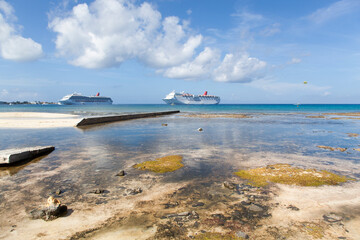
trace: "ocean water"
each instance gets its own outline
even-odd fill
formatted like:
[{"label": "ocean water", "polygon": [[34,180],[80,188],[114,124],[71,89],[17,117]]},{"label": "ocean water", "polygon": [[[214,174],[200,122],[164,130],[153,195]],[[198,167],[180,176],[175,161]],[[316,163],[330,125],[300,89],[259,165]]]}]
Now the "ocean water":
[{"label": "ocean water", "polygon": [[[40,129],[0,129],[0,149],[45,145],[52,145],[56,147],[55,151],[48,155],[19,166],[0,167],[0,216],[9,216],[13,214],[22,214],[25,208],[30,208],[45,199],[58,188],[62,189],[61,201],[69,203],[82,201],[94,204],[104,204],[112,199],[122,198],[124,189],[135,182],[145,190],[151,187],[149,181],[169,183],[183,183],[191,181],[220,181],[233,176],[234,171],[252,166],[261,166],[277,163],[289,163],[300,167],[324,169],[356,178],[360,178],[360,152],[355,150],[359,148],[360,137],[350,137],[347,133],[360,133],[360,119],[352,118],[331,119],[329,115],[324,118],[306,118],[319,113],[356,112],[360,111],[360,105],[283,105],[222,105],[211,106],[128,105],[94,106],[1,106],[0,111],[31,111],[78,114],[86,116],[174,110],[179,110],[184,113],[154,118],[140,119],[101,125],[83,129],[76,128]],[[169,155],[181,155],[185,166],[177,171],[160,175],[145,172],[132,168],[134,164]],[[199,118],[187,117],[186,113],[248,113],[252,118]],[[106,200],[96,199],[87,193],[94,188],[103,188],[109,190]],[[319,145],[348,148],[345,152],[324,150],[317,147]],[[127,174],[123,180],[115,176],[122,168]],[[204,128],[201,133],[197,128]]]},{"label": "ocean water", "polygon": [[303,104],[299,105],[291,104],[230,104],[208,105],[174,105],[174,106],[163,104],[112,104],[114,105],[92,106],[82,106],[76,105],[72,106],[52,105],[14,105],[10,106],[6,105],[0,105],[0,112],[15,111],[25,111],[63,113],[68,113],[80,115],[105,115],[129,113],[179,110],[183,112],[220,113],[299,113],[334,112],[360,112],[360,104]]}]

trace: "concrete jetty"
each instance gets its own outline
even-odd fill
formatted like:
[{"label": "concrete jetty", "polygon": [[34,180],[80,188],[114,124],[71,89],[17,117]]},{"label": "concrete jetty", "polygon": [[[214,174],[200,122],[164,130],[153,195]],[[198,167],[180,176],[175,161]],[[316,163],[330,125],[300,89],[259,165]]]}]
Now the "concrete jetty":
[{"label": "concrete jetty", "polygon": [[164,112],[155,112],[149,113],[131,114],[123,115],[111,116],[99,117],[85,118],[80,121],[76,126],[77,127],[87,126],[89,125],[107,123],[121,121],[136,119],[143,118],[155,117],[165,115],[180,113],[180,111],[166,111]]},{"label": "concrete jetty", "polygon": [[56,148],[53,146],[35,146],[37,147],[19,148],[9,149],[0,151],[0,165],[5,164],[10,164],[21,161],[28,160],[47,154],[53,151]]}]

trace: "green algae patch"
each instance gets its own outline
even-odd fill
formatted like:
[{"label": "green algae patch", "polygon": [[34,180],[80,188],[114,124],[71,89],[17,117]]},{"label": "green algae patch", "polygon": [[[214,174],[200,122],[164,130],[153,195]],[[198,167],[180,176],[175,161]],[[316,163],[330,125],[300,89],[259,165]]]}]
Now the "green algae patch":
[{"label": "green algae patch", "polygon": [[167,156],[160,158],[155,159],[157,160],[149,161],[145,161],[145,162],[134,165],[134,169],[135,168],[142,170],[146,170],[151,171],[158,173],[161,173],[172,172],[179,169],[183,167],[182,161],[183,157],[179,155],[170,155],[172,156]]},{"label": "green algae patch", "polygon": [[293,167],[288,164],[276,164],[274,165],[269,165],[265,167],[239,171],[234,173],[236,175],[244,179],[247,179],[253,185],[260,187],[266,186],[270,182],[292,185],[305,186],[337,185],[348,181],[352,179],[323,170],[319,171],[315,169],[304,169]]},{"label": "green algae patch", "polygon": [[237,237],[235,236],[230,234],[212,233],[201,233],[203,234],[196,235],[194,239],[197,240],[241,240],[245,238]]},{"label": "green algae patch", "polygon": [[323,238],[325,234],[325,230],[324,227],[319,224],[313,223],[304,223],[301,230],[305,231],[307,234],[311,236],[315,239],[321,239]]}]

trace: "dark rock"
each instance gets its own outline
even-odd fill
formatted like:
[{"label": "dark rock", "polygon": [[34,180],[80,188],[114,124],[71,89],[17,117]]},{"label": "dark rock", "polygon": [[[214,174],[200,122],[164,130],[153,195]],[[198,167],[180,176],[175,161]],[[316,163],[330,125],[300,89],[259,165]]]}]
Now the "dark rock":
[{"label": "dark rock", "polygon": [[343,219],[342,217],[337,215],[333,213],[329,213],[331,214],[323,215],[324,220],[330,222],[338,222],[342,220]]},{"label": "dark rock", "polygon": [[35,219],[40,219],[44,217],[45,217],[46,213],[45,215],[45,210],[41,209],[34,209],[29,212],[30,218]]},{"label": "dark rock", "polygon": [[295,206],[291,205],[290,204],[287,208],[295,211],[299,211],[300,209]]},{"label": "dark rock", "polygon": [[115,175],[117,176],[125,176],[125,174],[124,170],[121,170],[120,172]]},{"label": "dark rock", "polygon": [[249,201],[241,201],[241,204],[244,206],[248,206],[253,202]]},{"label": "dark rock", "polygon": [[126,189],[126,193],[129,195],[134,195],[138,194],[142,192],[142,189],[138,187],[139,188],[131,189]]},{"label": "dark rock", "polygon": [[204,130],[202,128],[198,128],[199,133],[200,132]]},{"label": "dark rock", "polygon": [[195,228],[199,228],[200,224],[198,221],[196,221],[193,226]]},{"label": "dark rock", "polygon": [[241,231],[237,231],[235,234],[236,236],[244,239],[248,239],[249,237],[247,234]]},{"label": "dark rock", "polygon": [[185,235],[187,232],[186,228],[177,226],[176,224],[173,224],[169,222],[165,224],[160,224],[157,226],[157,230],[155,234],[154,239],[185,239]]},{"label": "dark rock", "polygon": [[235,211],[231,213],[231,218],[234,220],[241,220],[242,219],[242,215],[243,215],[241,211],[237,210],[235,210]]},{"label": "dark rock", "polygon": [[66,214],[67,212],[67,206],[65,205],[57,204],[55,205],[51,205],[45,208],[41,209],[34,209],[28,213],[32,219],[42,219],[46,221],[51,220],[53,220]]},{"label": "dark rock", "polygon": [[198,207],[206,205],[202,202],[198,202],[196,203],[195,203],[191,206],[194,207]]},{"label": "dark rock", "polygon": [[342,239],[346,240],[348,238],[340,236],[339,238],[338,236],[338,239]]},{"label": "dark rock", "polygon": [[165,208],[165,209],[172,208],[173,208],[179,205],[179,203],[177,202],[173,203],[168,203],[164,204]]},{"label": "dark rock", "polygon": [[223,186],[231,190],[235,190],[237,186],[236,184],[231,182],[225,181],[223,184],[225,185]]},{"label": "dark rock", "polygon": [[164,123],[162,123],[161,126],[168,126],[168,124]]},{"label": "dark rock", "polygon": [[98,188],[93,190],[92,190],[88,193],[100,194],[104,193],[106,190]]}]

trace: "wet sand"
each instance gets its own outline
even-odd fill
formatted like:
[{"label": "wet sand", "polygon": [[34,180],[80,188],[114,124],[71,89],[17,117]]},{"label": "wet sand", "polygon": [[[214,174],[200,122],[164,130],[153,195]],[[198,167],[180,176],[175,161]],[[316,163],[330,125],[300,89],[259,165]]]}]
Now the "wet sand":
[{"label": "wet sand", "polygon": [[[0,169],[0,172],[11,172],[0,178],[1,191],[0,204],[1,239],[189,239],[193,237],[200,239],[205,234],[215,233],[234,236],[238,232],[246,233],[250,239],[339,239],[360,239],[360,186],[358,180],[360,176],[360,164],[354,160],[343,160],[357,152],[334,152],[316,148],[316,144],[328,144],[320,142],[322,135],[341,137],[355,145],[357,138],[346,139],[349,129],[338,135],[325,130],[311,131],[309,136],[318,137],[311,150],[315,154],[285,153],[275,150],[276,146],[267,141],[262,146],[268,146],[272,151],[259,147],[248,146],[244,148],[229,147],[225,144],[208,144],[208,140],[204,140],[204,144],[193,148],[180,144],[176,148],[170,149],[155,140],[154,150],[130,156],[122,151],[114,152],[106,145],[107,149],[87,145],[100,130],[112,132],[114,128],[128,128],[136,126],[135,131],[145,131],[140,137],[150,133],[142,129],[148,129],[152,126],[163,135],[172,128],[183,128],[184,143],[194,140],[188,138],[187,130],[198,139],[214,137],[223,138],[211,132],[211,126],[218,124],[222,126],[230,121],[235,121],[233,127],[237,126],[244,119],[216,119],[200,122],[195,118],[191,118],[182,126],[179,117],[172,117],[115,124],[84,134],[86,138],[79,140],[78,152],[69,152],[66,145],[61,145],[57,151],[22,168]],[[273,184],[259,188],[248,185],[246,181],[232,174],[239,169],[255,168],[278,163],[286,163],[299,167],[326,170],[350,177],[356,180],[336,186],[306,187]],[[49,195],[54,195],[70,208],[67,216],[50,221],[32,220],[28,217],[29,210],[44,204]],[[133,169],[134,164],[170,155],[182,155],[184,167],[174,172],[161,174]],[[113,161],[117,159],[127,159],[121,168],[109,168],[95,165],[107,161],[106,154]],[[333,213],[342,220],[329,222],[324,216]],[[236,136],[224,135],[228,141],[235,141],[237,136],[245,136],[237,132]],[[129,194],[129,189],[141,188],[143,192],[133,195]],[[224,181],[233,183],[237,186],[234,190],[224,186]],[[106,189],[102,194],[89,193],[94,188]],[[115,175],[121,169],[125,170],[126,175],[121,177]],[[199,125],[204,128],[204,132],[197,132],[195,126]],[[140,141],[134,145],[136,149],[147,142]],[[58,195],[53,193],[59,188],[64,192]],[[287,147],[295,143],[290,142],[281,142]],[[92,158],[101,160],[93,165]],[[310,121],[323,121],[323,119],[306,119]],[[160,125],[164,122],[168,122],[167,128]],[[210,165],[211,169],[203,168],[204,165]],[[307,132],[300,128],[299,133]],[[119,143],[124,144],[132,138]],[[187,177],[190,172],[195,176]]]},{"label": "wet sand", "polygon": [[82,119],[76,115],[53,113],[26,112],[25,112],[0,112],[0,128],[5,129],[11,128],[16,129],[23,129],[46,128],[54,128],[73,127]]}]

